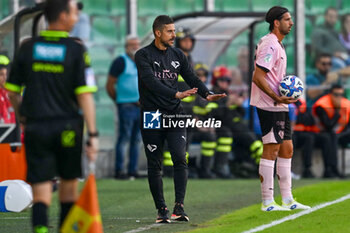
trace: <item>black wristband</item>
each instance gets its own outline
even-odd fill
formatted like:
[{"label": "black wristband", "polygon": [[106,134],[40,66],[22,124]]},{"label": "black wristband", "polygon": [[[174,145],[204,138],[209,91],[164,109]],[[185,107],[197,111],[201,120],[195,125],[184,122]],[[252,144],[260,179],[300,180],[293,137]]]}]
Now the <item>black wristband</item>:
[{"label": "black wristband", "polygon": [[215,93],[211,91],[209,91],[206,93],[206,97],[209,95],[214,95]]},{"label": "black wristband", "polygon": [[98,131],[94,132],[95,133],[88,132],[88,136],[91,137],[98,137],[99,135]]}]

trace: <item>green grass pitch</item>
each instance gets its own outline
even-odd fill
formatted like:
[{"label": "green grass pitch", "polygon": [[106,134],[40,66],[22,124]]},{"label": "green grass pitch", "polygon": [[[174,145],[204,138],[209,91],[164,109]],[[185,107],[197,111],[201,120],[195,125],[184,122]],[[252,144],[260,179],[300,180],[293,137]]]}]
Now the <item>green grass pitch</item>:
[{"label": "green grass pitch", "polygon": [[[260,182],[256,179],[233,179],[231,180],[189,180],[185,203],[185,210],[190,217],[190,223],[175,223],[157,226],[142,232],[182,232],[186,231],[203,232],[242,232],[298,212],[294,211],[286,213],[279,212],[267,213],[260,211]],[[156,212],[151,195],[149,191],[147,179],[138,179],[134,181],[118,181],[111,179],[102,179],[97,181],[99,200],[104,229],[104,233],[124,232],[155,224]],[[342,202],[316,211],[312,213],[267,229],[261,232],[281,232],[285,233],[292,232],[350,232],[350,223],[349,219],[350,207],[350,200]],[[305,180],[293,181],[293,192],[298,201],[312,206],[334,200],[350,192],[350,181],[309,179]],[[0,232],[13,233],[31,232],[30,221],[30,210],[20,213],[0,213]],[[164,179],[164,191],[168,209],[172,210],[174,200],[173,179]],[[50,232],[57,232],[58,213],[57,194],[56,192],[50,210]],[[275,187],[276,196],[278,194],[278,185],[276,182]],[[280,203],[280,198],[276,197],[276,201]]]}]

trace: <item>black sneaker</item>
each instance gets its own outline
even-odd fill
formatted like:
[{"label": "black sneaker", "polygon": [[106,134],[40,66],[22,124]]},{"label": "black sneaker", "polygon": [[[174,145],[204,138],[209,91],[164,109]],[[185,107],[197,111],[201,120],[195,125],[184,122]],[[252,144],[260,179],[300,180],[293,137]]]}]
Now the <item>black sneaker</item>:
[{"label": "black sneaker", "polygon": [[309,168],[306,168],[303,173],[302,176],[304,178],[315,178],[315,176],[314,176]]},{"label": "black sneaker", "polygon": [[188,222],[189,220],[189,219],[188,215],[184,212],[183,204],[177,203],[176,203],[174,207],[173,213],[171,217],[172,220],[179,221],[184,221]]},{"label": "black sneaker", "polygon": [[167,211],[169,210],[165,207],[158,209],[158,215],[156,221],[156,223],[169,223],[171,222],[168,216],[169,211]]},{"label": "black sneaker", "polygon": [[124,173],[120,171],[116,171],[115,174],[114,178],[117,179],[123,180],[128,179],[128,178],[127,174]]}]

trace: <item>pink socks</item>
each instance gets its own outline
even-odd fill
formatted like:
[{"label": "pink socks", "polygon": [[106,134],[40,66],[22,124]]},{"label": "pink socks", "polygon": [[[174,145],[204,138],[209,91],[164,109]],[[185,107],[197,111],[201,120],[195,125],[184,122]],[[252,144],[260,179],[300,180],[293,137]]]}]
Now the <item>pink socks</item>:
[{"label": "pink socks", "polygon": [[[271,203],[274,199],[273,195],[274,195],[273,189],[274,187],[274,169],[275,161],[265,159],[261,159],[259,166],[259,172],[261,183],[262,199],[265,204]],[[281,194],[284,202],[290,202],[293,198],[291,190],[291,186],[292,182],[291,177],[291,158],[287,159],[278,157],[277,160],[277,173],[280,189]]]},{"label": "pink socks", "polygon": [[272,201],[274,200],[273,196],[274,180],[274,167],[275,161],[271,160],[264,159],[260,159],[259,170],[260,179],[261,183],[262,199],[265,200]]},{"label": "pink socks", "polygon": [[292,196],[291,188],[292,184],[291,175],[291,158],[287,159],[278,157],[277,160],[277,173],[280,189],[281,195],[283,200],[290,199],[294,198]]}]

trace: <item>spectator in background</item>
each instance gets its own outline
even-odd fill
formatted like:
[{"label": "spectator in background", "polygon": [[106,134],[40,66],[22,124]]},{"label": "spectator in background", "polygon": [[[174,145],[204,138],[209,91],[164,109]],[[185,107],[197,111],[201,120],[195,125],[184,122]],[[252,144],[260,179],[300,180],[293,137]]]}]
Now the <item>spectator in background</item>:
[{"label": "spectator in background", "polygon": [[350,110],[350,101],[344,97],[344,90],[342,86],[338,84],[333,84],[330,90],[330,93],[322,97],[314,104],[312,108],[312,112],[315,116],[319,132],[327,133],[331,139],[331,149],[333,153],[329,156],[325,162],[326,166],[324,177],[335,177],[340,176],[337,166],[338,166],[337,153],[338,141],[342,144],[348,143],[350,140],[349,126]]},{"label": "spectator in background", "polygon": [[[118,129],[118,138],[116,146],[115,178],[119,179],[132,178],[137,177],[139,151],[140,133],[139,125],[140,123],[140,117],[138,84],[137,71],[136,65],[134,61],[134,56],[140,45],[139,40],[136,36],[130,35],[126,38],[125,48],[125,52],[114,60],[110,68],[108,78],[106,85],[106,89],[109,96],[117,105],[118,111],[119,126]],[[124,164],[124,156],[127,143],[130,143],[129,150],[129,157],[128,174],[126,175],[123,170]]]},{"label": "spectator in background", "polygon": [[315,55],[317,58],[321,54],[329,54],[332,56],[332,60],[333,66],[331,67],[335,70],[338,69],[343,68],[348,65],[350,65],[350,59],[345,48],[341,43],[339,39],[339,34],[334,27],[338,19],[338,13],[336,9],[332,7],[330,7],[325,10],[324,19],[325,19],[324,24],[318,26],[312,33],[312,44]]},{"label": "spectator in background", "polygon": [[[198,170],[198,174],[199,178],[203,178],[208,179],[215,178],[215,174],[212,171],[213,164],[216,147],[216,134],[214,128],[207,128],[204,127],[200,128],[195,128],[193,131],[193,135],[191,138],[187,137],[188,140],[192,140],[188,143],[195,141],[200,142],[201,148],[200,165]],[[196,96],[194,103],[193,110],[193,116],[196,120],[200,120],[205,121],[212,117],[212,110],[218,106],[216,103],[210,102],[203,98]],[[194,67],[196,74],[203,83],[207,84],[207,80],[209,75],[209,68],[205,64],[201,63],[197,63]]]},{"label": "spectator in background", "polygon": [[234,67],[235,68],[231,69],[232,73],[232,80],[230,84],[230,90],[232,93],[233,94],[237,95],[237,97],[245,99],[248,98],[248,86],[246,82],[244,81],[240,71],[238,68]]},{"label": "spectator in background", "polygon": [[180,49],[184,53],[192,67],[194,65],[193,60],[191,56],[191,51],[193,50],[195,43],[195,39],[189,28],[186,28],[180,27],[177,31],[176,33],[175,46]]},{"label": "spectator in background", "polygon": [[11,104],[9,99],[7,90],[4,87],[7,78],[8,68],[10,61],[6,56],[2,55],[0,55],[0,123],[3,124],[3,123],[7,124],[12,123],[16,123],[14,110]]},{"label": "spectator in background", "polygon": [[217,108],[213,110],[213,117],[222,121],[223,126],[217,130],[218,144],[215,157],[215,171],[219,177],[225,178],[229,178],[229,173],[222,173],[224,167],[228,162],[228,155],[232,150],[234,154],[233,162],[229,164],[234,169],[230,169],[234,175],[241,177],[255,177],[257,173],[257,165],[254,161],[259,161],[262,151],[262,142],[258,140],[255,134],[251,132],[243,119],[244,115],[243,98],[230,90],[229,88],[233,78],[231,71],[224,66],[219,66],[214,68],[213,73],[212,83],[215,91],[219,91],[227,93],[228,97],[217,102],[218,106]]},{"label": "spectator in background", "polygon": [[83,7],[83,3],[79,2],[78,5],[79,13],[79,17],[77,22],[70,33],[70,34],[72,37],[76,37],[82,40],[85,44],[89,42],[90,37],[91,27],[89,16],[86,13],[82,12]]},{"label": "spectator in background", "polygon": [[326,94],[326,90],[333,84],[342,82],[342,77],[346,77],[350,76],[350,66],[345,67],[331,72],[332,62],[331,55],[327,54],[320,54],[316,59],[315,63],[317,70],[317,74],[311,74],[306,77],[306,83],[308,87],[306,94],[307,100],[307,105],[310,109],[314,103],[322,96]]},{"label": "spectator in background", "polygon": [[307,101],[307,106],[311,108],[311,107],[316,101],[318,99],[325,94],[325,89],[330,85],[338,81],[338,76],[333,72],[329,72],[331,71],[332,63],[331,55],[327,54],[319,54],[316,59],[315,64],[315,65],[317,69],[317,73],[315,74],[311,74],[307,75],[306,80],[306,84],[308,88],[306,93]]},{"label": "spectator in background", "polygon": [[[313,116],[311,111],[307,111],[307,107],[306,102],[304,98],[300,98],[296,103],[290,104],[295,106],[295,111],[293,111],[294,117],[290,117],[293,129],[293,144],[295,148],[300,148],[301,150],[303,161],[303,167],[302,178],[315,178],[311,170],[313,149],[316,147],[320,148],[322,151],[322,156],[324,161],[325,169],[326,171],[326,162],[335,152],[331,150],[331,139],[329,134],[324,133],[320,133],[317,127]],[[325,174],[326,178],[329,175]]]},{"label": "spectator in background", "polygon": [[339,35],[340,42],[342,43],[342,44],[346,49],[349,55],[350,53],[350,14],[347,14],[343,16],[341,22],[341,32]]}]

